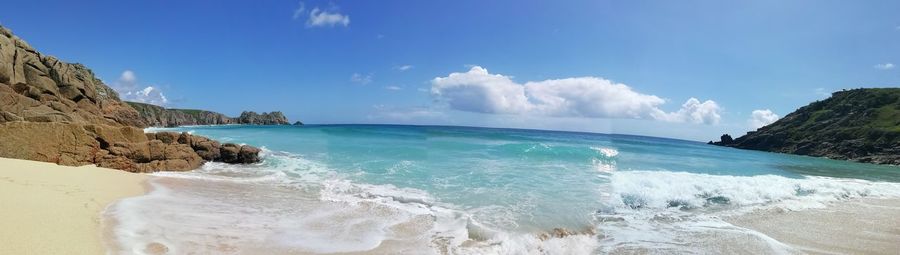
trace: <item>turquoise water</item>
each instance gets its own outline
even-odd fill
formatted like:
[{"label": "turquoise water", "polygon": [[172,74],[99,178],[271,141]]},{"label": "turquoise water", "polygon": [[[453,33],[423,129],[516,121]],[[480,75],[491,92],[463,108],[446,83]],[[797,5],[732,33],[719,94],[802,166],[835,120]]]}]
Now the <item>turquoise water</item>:
[{"label": "turquoise water", "polygon": [[[315,253],[348,252],[436,254],[568,254],[630,251],[703,252],[695,240],[685,240],[686,236],[703,236],[745,231],[718,219],[724,215],[742,214],[756,208],[777,207],[800,210],[860,197],[900,197],[900,168],[718,147],[690,141],[637,136],[527,130],[424,126],[360,125],[312,125],[304,126],[203,126],[150,130],[184,131],[229,142],[250,144],[264,148],[264,163],[239,167],[208,162],[202,169],[185,173],[159,173],[153,183],[155,191],[146,196],[122,201],[109,213],[122,223],[117,230],[118,244],[124,253],[140,253],[151,243],[163,244],[173,251],[209,253]],[[775,251],[784,248],[761,236],[757,246]],[[192,227],[175,224],[175,217],[195,217]],[[555,228],[569,233],[553,236]]]}]

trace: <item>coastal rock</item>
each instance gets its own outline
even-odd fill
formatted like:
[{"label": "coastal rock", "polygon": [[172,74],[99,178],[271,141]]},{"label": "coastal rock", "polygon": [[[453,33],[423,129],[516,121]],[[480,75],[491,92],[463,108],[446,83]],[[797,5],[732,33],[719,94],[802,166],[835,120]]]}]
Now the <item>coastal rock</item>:
[{"label": "coastal rock", "polygon": [[250,146],[246,145],[242,145],[239,151],[239,162],[236,163],[239,163],[246,164],[259,162],[260,161],[259,157],[260,149]]},{"label": "coastal rock", "polygon": [[724,134],[720,137],[720,141],[716,142],[711,141],[707,144],[720,145],[725,146],[733,144],[734,142],[733,138],[728,134]]},{"label": "coastal rock", "polygon": [[227,143],[222,145],[219,149],[221,157],[220,158],[221,161],[227,163],[235,163],[244,164],[255,163],[260,161],[259,156],[260,149],[251,146],[245,145],[239,145],[231,143]]},{"label": "coastal rock", "polygon": [[220,147],[221,157],[222,161],[226,163],[234,163],[239,162],[239,158],[240,146],[232,143],[226,143]]},{"label": "coastal rock", "polygon": [[745,149],[813,156],[870,163],[900,165],[900,88],[871,88],[837,91],[830,98],[814,102],[791,113],[771,124],[750,132],[729,142],[723,134],[722,141],[713,144]]},{"label": "coastal rock", "polygon": [[268,113],[264,112],[262,114],[258,114],[252,111],[245,111],[236,119],[237,123],[242,124],[249,124],[272,125],[287,125],[291,123],[288,120],[280,111],[276,111]]},{"label": "coastal rock", "polygon": [[305,125],[300,121],[297,121],[292,124],[296,126],[303,125]]},{"label": "coastal rock", "polygon": [[252,163],[259,162],[259,149],[246,145],[240,147],[230,143],[228,148],[234,152],[232,157],[225,158],[208,156],[202,158],[200,154],[209,155],[209,151],[216,151],[222,148],[207,147],[208,150],[195,150],[192,145],[181,141],[197,141],[201,144],[213,146],[219,144],[202,136],[195,136],[185,133],[173,133],[180,139],[170,140],[172,133],[155,134],[165,140],[147,138],[140,129],[132,127],[119,127],[99,125],[82,125],[74,123],[34,122],[17,121],[0,124],[0,140],[15,146],[0,146],[0,157],[17,158],[51,162],[63,165],[77,166],[91,164],[134,172],[181,171],[196,169],[206,161],[217,161],[231,163]]},{"label": "coastal rock", "polygon": [[[80,64],[66,63],[54,57],[41,54],[6,28],[0,25],[0,142],[0,157],[34,160],[73,166],[89,164],[135,172],[170,171],[182,171],[196,169],[206,161],[222,161],[219,143],[207,138],[183,133],[166,132],[145,134],[142,128],[149,126],[146,116],[120,100],[117,93],[97,78],[91,70]],[[237,147],[236,159],[229,158],[229,162],[240,163],[259,162],[258,149],[249,146]],[[213,122],[218,121],[227,122],[233,119],[213,114],[199,113],[199,118]],[[183,124],[177,115],[171,123]]]}]

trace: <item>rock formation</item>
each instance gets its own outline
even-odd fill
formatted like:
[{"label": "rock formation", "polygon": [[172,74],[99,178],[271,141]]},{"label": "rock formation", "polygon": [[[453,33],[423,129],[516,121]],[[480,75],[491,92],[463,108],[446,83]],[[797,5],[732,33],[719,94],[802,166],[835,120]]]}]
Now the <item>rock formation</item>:
[{"label": "rock formation", "polygon": [[793,112],[773,123],[728,142],[725,138],[715,144],[738,148],[823,157],[845,160],[882,164],[900,164],[900,88],[872,88],[847,90],[833,93],[830,98],[812,103]]},{"label": "rock formation", "polygon": [[234,118],[228,117],[220,113],[202,110],[186,109],[171,109],[149,104],[133,102],[126,102],[136,110],[145,123],[151,126],[164,127],[172,127],[188,125],[211,125],[234,124],[267,125],[285,125],[289,124],[288,120],[281,112],[277,112],[258,114],[254,112],[243,112],[240,117]]},{"label": "rock formation", "polygon": [[188,125],[210,125],[233,124],[235,123],[233,119],[219,113],[201,110],[183,109],[171,109],[149,104],[133,102],[126,102],[139,113],[144,122],[151,126],[160,127],[174,127]]},{"label": "rock formation", "polygon": [[275,111],[268,113],[264,112],[261,114],[257,114],[256,112],[248,111],[244,111],[235,121],[239,124],[250,124],[273,125],[289,125],[290,123],[286,117],[279,111]]},{"label": "rock formation", "polygon": [[[65,165],[80,165],[91,164],[130,171],[143,172],[166,170],[189,170],[197,168],[205,161],[219,161],[231,163],[250,163],[259,161],[258,149],[248,146],[239,146],[232,144],[221,145],[203,137],[173,133],[145,134],[142,128],[148,125],[139,113],[119,99],[118,94],[95,77],[91,70],[82,65],[63,62],[52,56],[43,55],[0,25],[0,142],[0,157],[5,157],[52,162]],[[237,154],[231,153],[237,147]]]}]

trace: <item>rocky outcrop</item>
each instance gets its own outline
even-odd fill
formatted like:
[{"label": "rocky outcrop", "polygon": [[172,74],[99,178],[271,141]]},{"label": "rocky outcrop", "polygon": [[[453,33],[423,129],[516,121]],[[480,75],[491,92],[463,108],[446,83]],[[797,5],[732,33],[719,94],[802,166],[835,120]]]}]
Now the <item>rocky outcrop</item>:
[{"label": "rocky outcrop", "polygon": [[235,124],[264,125],[285,125],[289,124],[287,118],[280,112],[275,112],[259,114],[251,111],[244,111],[239,118],[231,118],[220,113],[202,110],[188,109],[171,109],[149,104],[133,102],[126,102],[130,105],[137,111],[145,123],[151,126],[164,127],[173,127],[189,125],[212,125]]},{"label": "rocky outcrop", "polygon": [[[66,63],[51,56],[43,55],[0,25],[0,157],[5,157],[43,161],[75,166],[89,164],[137,172],[146,172],[164,170],[190,170],[198,167],[206,161],[219,161],[231,163],[250,163],[259,161],[259,150],[250,146],[222,145],[203,137],[172,133],[144,134],[143,128],[149,125],[138,111],[120,100],[118,94],[95,77],[91,70],[82,65]],[[222,157],[221,150],[232,150],[237,147],[237,156]]]},{"label": "rocky outcrop", "polygon": [[724,134],[720,137],[720,141],[715,142],[711,141],[707,144],[709,144],[724,146],[728,146],[733,144],[734,142],[733,138],[728,134]]},{"label": "rocky outcrop", "polygon": [[900,88],[874,88],[870,89],[857,89],[834,92],[830,98],[812,103],[799,109],[779,120],[771,124],[728,142],[723,135],[722,141],[710,143],[738,148],[814,156],[871,163],[900,165]]},{"label": "rocky outcrop", "polygon": [[0,110],[3,120],[21,120],[33,122],[54,122],[87,123],[115,125],[145,126],[139,115],[130,107],[120,101],[117,93],[97,79],[91,71],[82,65],[63,62],[54,57],[40,54],[24,41],[14,35],[6,28],[0,26],[0,85]]},{"label": "rocky outcrop", "polygon": [[274,111],[269,113],[263,112],[262,114],[258,114],[252,111],[244,111],[235,121],[239,124],[249,124],[272,125],[289,125],[290,123],[286,117],[279,111]]}]

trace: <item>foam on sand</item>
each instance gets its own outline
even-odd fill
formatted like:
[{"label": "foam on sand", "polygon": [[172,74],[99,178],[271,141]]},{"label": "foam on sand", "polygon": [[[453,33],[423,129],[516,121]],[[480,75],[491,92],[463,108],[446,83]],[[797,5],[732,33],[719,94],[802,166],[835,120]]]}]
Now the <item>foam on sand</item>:
[{"label": "foam on sand", "polygon": [[144,192],[143,183],[147,176],[118,170],[104,169],[91,166],[73,167],[57,165],[50,163],[12,159],[0,158],[0,254],[103,254],[105,249],[101,240],[101,213],[109,203],[124,197],[139,195]]},{"label": "foam on sand", "polygon": [[267,163],[262,165],[238,165],[208,164],[196,171],[155,173],[150,182],[152,189],[147,195],[125,199],[110,207],[106,215],[118,222],[113,229],[114,243],[113,252],[117,254],[235,254],[304,254],[308,253],[381,254],[543,254],[589,254],[597,244],[594,231],[580,232],[556,231],[565,234],[549,233],[510,232],[498,230],[476,221],[470,214],[437,201],[427,192],[411,188],[357,183],[344,179],[321,164],[290,155],[267,152]]},{"label": "foam on sand", "polygon": [[[835,231],[828,227],[839,219],[814,216],[837,208],[851,208],[861,200],[874,199],[900,199],[900,184],[849,179],[821,177],[790,178],[772,175],[746,176],[727,176],[676,172],[630,171],[613,173],[610,177],[611,183],[604,198],[608,207],[598,211],[599,229],[604,236],[600,249],[608,253],[723,253],[792,254],[834,249],[829,244],[796,242],[806,236],[820,235],[841,238],[853,235],[841,230]],[[900,212],[885,212],[889,217],[882,216],[883,209],[871,208],[843,215],[851,220],[870,219],[889,221]],[[893,231],[888,228],[872,228],[877,236]],[[847,253],[869,253],[865,250],[846,248]],[[822,225],[819,230],[804,228],[808,225]],[[857,239],[852,237],[842,243],[873,239]],[[873,241],[876,247],[884,248],[886,244]],[[861,231],[864,229],[849,229],[846,231]],[[898,240],[896,235],[887,240]],[[792,212],[782,214],[772,212]]]}]

